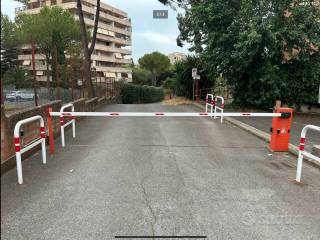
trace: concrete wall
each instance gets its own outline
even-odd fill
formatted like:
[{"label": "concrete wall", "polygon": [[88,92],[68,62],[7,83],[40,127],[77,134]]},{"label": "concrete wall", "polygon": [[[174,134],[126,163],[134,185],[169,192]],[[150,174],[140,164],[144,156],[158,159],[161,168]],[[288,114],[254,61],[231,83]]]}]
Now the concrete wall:
[{"label": "concrete wall", "polygon": [[[5,106],[1,105],[1,175],[16,166],[15,158],[15,154],[13,134],[14,128],[17,122],[23,119],[25,119],[36,115],[40,115],[44,118],[47,134],[48,137],[47,121],[48,111],[48,107],[52,107],[53,111],[60,111],[61,105],[62,107],[62,103],[59,99],[59,101],[54,101],[47,104],[36,107],[23,110],[8,114],[5,114],[4,107]],[[99,99],[95,98],[88,100],[83,98],[72,102],[75,107],[75,111],[83,112],[86,111],[95,111],[98,107],[107,103],[107,100],[104,98]],[[22,132],[21,141],[22,145],[26,145],[31,142],[35,139],[39,137],[39,122],[34,122],[29,124],[23,125],[21,128]],[[60,135],[60,124],[59,117],[54,117],[53,119],[54,131],[54,135],[56,139]],[[23,159],[25,159],[29,156],[33,154],[41,148],[39,144],[39,149],[35,148],[27,152],[23,155]],[[69,121],[66,117],[65,122]]]}]

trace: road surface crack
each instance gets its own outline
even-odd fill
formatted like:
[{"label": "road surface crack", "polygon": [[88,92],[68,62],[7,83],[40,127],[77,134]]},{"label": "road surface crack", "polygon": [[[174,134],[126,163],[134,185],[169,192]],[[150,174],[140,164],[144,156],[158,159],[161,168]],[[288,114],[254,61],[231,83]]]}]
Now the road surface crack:
[{"label": "road surface crack", "polygon": [[[143,195],[145,202],[146,205],[150,213],[152,220],[151,224],[150,222],[152,232],[152,236],[155,236],[155,231],[154,227],[157,221],[157,218],[155,213],[151,205],[151,202],[149,198],[145,187],[144,184],[146,180],[146,179],[150,177],[150,171],[149,174],[146,176],[141,178],[139,175],[139,173],[133,161],[131,161],[133,169],[135,169],[136,177],[140,186],[142,190]],[[152,154],[151,152],[150,154]]]},{"label": "road surface crack", "polygon": [[157,221],[157,219],[152,207],[151,204],[150,200],[148,196],[145,188],[143,184],[143,183],[145,179],[142,179],[144,180],[140,183],[142,190],[145,200],[147,207],[152,217],[152,222],[151,226],[152,232],[152,236],[155,236],[155,231],[154,227]]}]

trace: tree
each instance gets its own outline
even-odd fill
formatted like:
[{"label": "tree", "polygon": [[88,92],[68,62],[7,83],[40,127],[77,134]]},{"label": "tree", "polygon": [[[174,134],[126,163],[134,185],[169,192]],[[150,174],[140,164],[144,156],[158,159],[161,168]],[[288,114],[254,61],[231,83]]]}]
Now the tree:
[{"label": "tree", "polygon": [[80,75],[82,61],[83,57],[82,46],[81,42],[75,41],[71,41],[68,45],[66,49],[66,53],[70,56],[68,60],[68,64],[69,68],[68,67],[69,83],[70,83],[72,100],[74,99],[74,89],[76,85],[77,87],[77,80],[80,79]]},{"label": "tree", "polygon": [[17,54],[15,32],[16,34],[16,27],[14,23],[7,17],[9,16],[4,15],[1,12],[1,64],[1,80],[6,71],[7,71],[15,67],[17,63]]},{"label": "tree", "polygon": [[151,73],[150,71],[143,68],[137,67],[133,67],[132,70],[132,80],[134,84],[145,85],[152,85],[152,78]]},{"label": "tree", "polygon": [[[32,52],[32,64],[33,80],[34,96],[38,96],[37,94],[37,90],[38,84],[36,79],[35,62],[35,53],[36,49],[35,44],[36,42],[39,38],[39,29],[40,25],[38,24],[39,20],[39,19],[38,15],[36,15],[20,14],[21,18],[17,18],[16,20],[17,28],[17,33],[16,38],[19,39],[20,43],[27,43],[31,44]],[[35,97],[35,105],[38,106],[38,99],[39,98]]]},{"label": "tree", "polygon": [[[50,91],[50,72],[49,67],[51,62],[52,74],[52,79],[57,81],[56,76],[57,76],[56,71],[57,67],[55,61],[50,62],[50,58],[57,58],[57,64],[65,64],[64,50],[71,41],[80,41],[79,25],[70,12],[62,9],[62,8],[54,6],[55,7],[43,7],[38,15],[20,14],[17,17],[17,22],[21,31],[28,35],[28,31],[34,30],[34,40],[41,53],[45,55],[47,70],[46,68],[48,94]],[[28,43],[28,38],[21,37],[21,43]],[[59,54],[55,55],[55,48]],[[58,91],[58,96],[59,95],[59,88]],[[49,93],[47,97],[50,97]]]},{"label": "tree", "polygon": [[15,66],[15,67],[9,69],[4,75],[2,79],[4,83],[5,87],[7,85],[14,85],[16,89],[23,88],[28,88],[32,87],[32,77],[27,71],[20,67],[19,66]]},{"label": "tree", "polygon": [[80,24],[80,28],[82,44],[83,48],[84,58],[84,68],[83,70],[85,82],[86,84],[87,94],[89,98],[93,97],[95,95],[91,77],[91,56],[95,47],[98,24],[100,13],[100,0],[97,0],[96,6],[96,10],[94,23],[94,27],[93,29],[91,43],[89,47],[89,44],[86,25],[84,19],[84,15],[83,13],[81,0],[77,0],[77,7]]},{"label": "tree", "polygon": [[172,77],[173,78],[168,77],[165,81],[163,81],[162,87],[165,89],[169,89],[173,91],[176,87],[176,78]]},{"label": "tree", "polygon": [[157,77],[163,72],[167,70],[170,66],[171,65],[170,62],[169,58],[165,55],[158,52],[152,52],[154,53],[146,54],[141,58],[138,61],[141,67],[146,69],[150,71],[152,75],[152,84],[153,86],[157,86]]},{"label": "tree", "polygon": [[180,33],[178,39],[179,43],[187,42],[191,44],[191,50],[203,48],[199,55],[206,70],[215,78],[221,75],[231,84],[235,86],[235,102],[242,105],[248,104],[257,106],[272,107],[275,99],[280,99],[284,102],[290,104],[316,104],[317,90],[320,83],[320,20],[320,11],[314,0],[302,0],[294,1],[290,0],[280,1],[267,0],[263,1],[245,0],[241,1],[231,0],[193,0],[169,1],[161,0],[161,2],[168,3],[177,2],[185,8],[185,14],[178,17]]},{"label": "tree", "polygon": [[194,87],[192,75],[192,68],[197,67],[198,71],[201,76],[201,80],[199,82],[199,89],[207,88],[211,88],[213,85],[214,81],[213,81],[205,67],[205,65],[200,58],[196,57],[197,56],[188,55],[186,59],[178,62],[175,65],[175,77],[174,75],[176,87],[175,88],[176,94],[180,96],[184,96],[191,99],[193,96],[193,87]]}]

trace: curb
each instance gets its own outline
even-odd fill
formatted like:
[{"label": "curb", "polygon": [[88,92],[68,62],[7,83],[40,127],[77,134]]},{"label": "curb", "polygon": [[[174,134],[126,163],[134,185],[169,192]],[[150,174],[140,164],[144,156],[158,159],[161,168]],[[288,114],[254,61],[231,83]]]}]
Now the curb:
[{"label": "curb", "polygon": [[[230,117],[224,117],[224,120],[240,128],[265,141],[269,143],[270,141],[270,134],[267,133],[251,126],[244,123],[238,120],[234,119]],[[288,152],[296,156],[298,156],[299,151],[299,147],[296,146],[290,143],[289,144],[289,150]],[[306,160],[313,165],[317,167],[320,167],[320,163],[306,156],[304,156],[304,160]],[[192,105],[203,110],[204,107],[201,105],[197,103],[192,103]]]}]

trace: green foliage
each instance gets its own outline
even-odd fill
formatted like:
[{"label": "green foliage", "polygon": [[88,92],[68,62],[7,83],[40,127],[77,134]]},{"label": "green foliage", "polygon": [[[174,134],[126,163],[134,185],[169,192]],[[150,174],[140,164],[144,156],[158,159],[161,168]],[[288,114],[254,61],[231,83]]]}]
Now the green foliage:
[{"label": "green foliage", "polygon": [[[61,65],[61,74],[62,86],[67,84],[66,80],[67,80],[65,71],[66,67],[65,50],[72,49],[71,52],[75,50],[75,46],[77,46],[80,41],[81,35],[80,37],[79,23],[75,20],[73,15],[70,12],[59,7],[53,6],[55,7],[43,7],[39,14],[26,14],[22,13],[17,16],[16,23],[19,31],[16,38],[20,39],[20,44],[29,44],[33,41],[44,55],[46,56],[46,60],[50,65],[50,60],[54,55],[55,48],[57,48],[58,56],[58,64]],[[55,80],[55,71],[56,67],[54,61],[51,62],[53,80]],[[81,47],[76,49],[81,52]]]},{"label": "green foliage", "polygon": [[141,67],[151,72],[152,76],[152,86],[156,86],[158,83],[157,79],[159,75],[169,69],[170,65],[171,66],[169,58],[165,55],[158,52],[152,52],[154,53],[146,54],[141,58],[138,61]]},{"label": "green foliage", "polygon": [[132,79],[134,84],[143,85],[151,85],[152,83],[152,76],[151,72],[143,68],[138,67],[134,67],[133,69],[132,67]]},{"label": "green foliage", "polygon": [[164,89],[168,89],[173,90],[176,88],[176,78],[174,77],[169,77],[163,82],[162,86]]},{"label": "green foliage", "polygon": [[171,65],[168,69],[160,74],[159,73],[158,80],[158,84],[160,85],[164,84],[162,83],[169,78],[174,78],[175,72],[175,66],[173,65]]},{"label": "green foliage", "polygon": [[4,15],[1,12],[1,64],[1,79],[5,73],[9,70],[14,68],[16,66],[17,62],[17,50],[15,47],[16,43],[15,32],[16,34],[16,29],[15,24],[7,17],[9,16]]},{"label": "green foliage", "polygon": [[17,40],[16,37],[16,28],[15,23],[10,20],[7,15],[3,15],[1,12],[1,47],[4,48],[2,47],[8,48],[17,46],[16,45]]},{"label": "green foliage", "polygon": [[175,73],[176,85],[175,90],[176,88],[176,94],[180,96],[184,96],[191,99],[193,96],[193,87],[192,68],[197,68],[198,72],[201,76],[201,78],[199,82],[199,89],[207,88],[211,88],[213,86],[214,82],[210,76],[208,72],[204,67],[204,63],[198,58],[194,56],[186,56],[188,57],[184,60],[180,61],[175,64]]},{"label": "green foliage", "polygon": [[[299,0],[295,1],[289,0],[279,1],[267,0],[263,1],[245,0],[240,1],[230,0],[204,0],[200,1],[187,0],[181,1],[185,9],[185,15],[178,17],[180,33],[178,43],[187,42],[191,44],[191,49],[199,53],[204,67],[215,78],[221,75],[231,84],[235,87],[234,101],[241,105],[251,105],[267,107],[271,107],[276,99],[280,99],[283,103],[294,104],[315,104],[320,80],[320,11],[314,0]],[[161,2],[174,2],[169,0]]]},{"label": "green foliage", "polygon": [[68,11],[61,8],[61,7],[54,6],[52,7],[43,7],[39,14],[31,14],[21,13],[17,15],[16,22],[20,33],[18,36],[22,44],[29,44],[33,40],[38,46],[43,49],[51,49],[54,43],[53,38],[54,34],[58,33],[61,37],[61,42],[65,47],[70,41],[75,40],[80,41],[79,24],[74,18],[72,14]]},{"label": "green foliage", "polygon": [[8,70],[7,70],[3,77],[3,82],[5,86],[10,85],[14,85],[16,89],[23,88],[28,88],[32,87],[32,78],[27,71],[19,67],[15,67]]},{"label": "green foliage", "polygon": [[52,77],[53,81],[57,82],[56,76],[56,72],[57,70],[56,61],[59,66],[59,69],[58,74],[59,72],[61,76],[60,77],[63,83],[67,81],[66,68],[65,46],[62,42],[62,38],[60,33],[58,32],[54,32],[52,36],[53,47],[51,55],[52,55],[54,60],[52,66]]},{"label": "green foliage", "polygon": [[162,101],[164,97],[164,93],[162,87],[145,86],[130,84],[123,84],[121,87],[122,102],[125,104],[140,103],[149,103],[158,102]]}]

